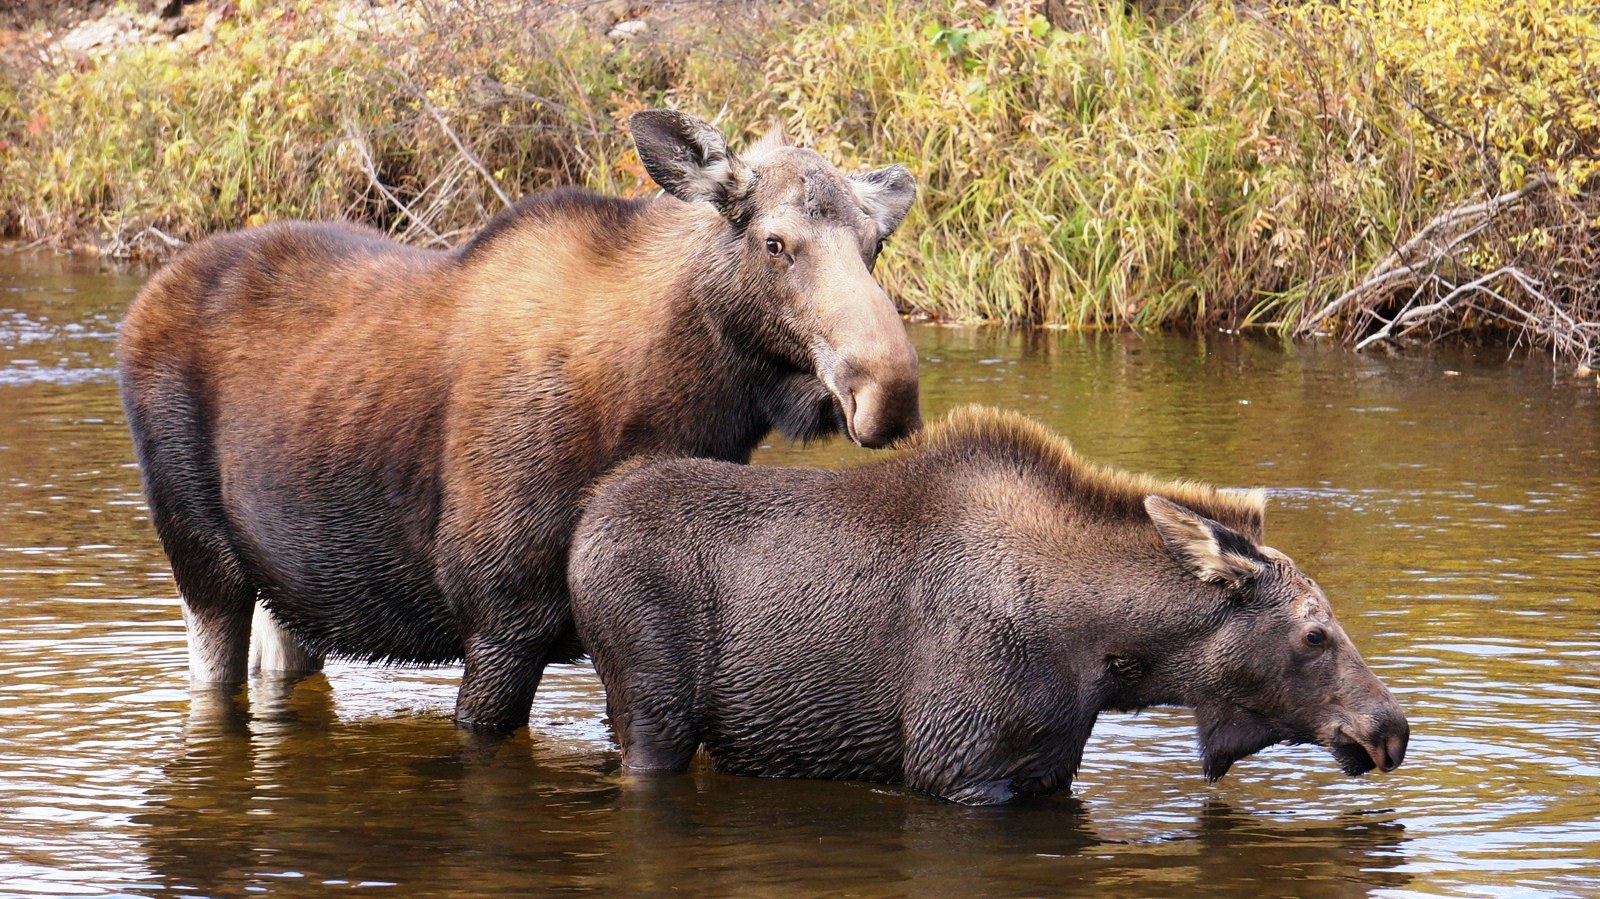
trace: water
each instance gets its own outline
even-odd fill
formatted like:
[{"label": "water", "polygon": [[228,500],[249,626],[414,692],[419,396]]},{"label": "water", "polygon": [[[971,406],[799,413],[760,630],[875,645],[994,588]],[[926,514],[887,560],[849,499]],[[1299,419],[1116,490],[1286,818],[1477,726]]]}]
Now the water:
[{"label": "water", "polygon": [[[605,723],[600,688],[587,666],[560,667],[547,676],[529,729],[498,745],[458,733],[448,721],[458,672],[341,665],[297,684],[252,683],[249,700],[189,692],[176,592],[142,505],[112,374],[113,329],[140,279],[46,256],[0,254],[0,892],[9,895],[231,895],[360,889],[404,896],[595,892],[721,895],[1592,895],[1600,891],[1600,407],[1595,385],[1553,374],[1547,361],[1503,362],[1504,350],[1445,351],[1390,358],[1257,341],[916,328],[929,415],[975,400],[1024,410],[1068,435],[1089,458],[1158,474],[1269,488],[1268,538],[1321,581],[1362,652],[1407,708],[1414,734],[1406,765],[1392,775],[1346,779],[1316,747],[1270,748],[1209,787],[1194,755],[1191,715],[1181,709],[1102,717],[1071,795],[996,809],[960,809],[896,787],[723,777],[700,766],[685,776],[624,778]],[[853,465],[871,454],[834,443],[762,450],[761,463]]]}]

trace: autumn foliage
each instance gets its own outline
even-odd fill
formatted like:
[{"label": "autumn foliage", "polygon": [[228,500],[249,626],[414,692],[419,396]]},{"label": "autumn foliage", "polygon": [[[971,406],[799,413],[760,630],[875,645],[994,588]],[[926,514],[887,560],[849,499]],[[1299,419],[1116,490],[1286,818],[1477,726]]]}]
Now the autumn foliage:
[{"label": "autumn foliage", "polygon": [[[178,242],[215,230],[291,216],[360,218],[422,245],[451,245],[517,195],[558,182],[629,194],[650,190],[620,125],[635,109],[667,103],[754,133],[774,119],[847,167],[900,160],[920,175],[923,200],[884,261],[883,277],[905,308],[937,317],[1096,327],[1252,326],[1396,339],[1453,332],[1507,333],[1592,365],[1600,332],[1600,233],[1600,16],[1566,0],[1349,0],[1279,4],[1211,0],[1146,16],[1122,3],[1084,4],[1071,29],[1053,29],[1032,1],[819,2],[778,17],[767,4],[704,3],[646,19],[649,29],[616,32],[584,5],[415,2],[380,5],[242,2],[198,47],[160,40],[0,87],[0,216],[27,240],[94,241],[111,252],[160,258]],[[1500,196],[1486,217],[1449,217]],[[1537,322],[1572,320],[1558,339]]]}]

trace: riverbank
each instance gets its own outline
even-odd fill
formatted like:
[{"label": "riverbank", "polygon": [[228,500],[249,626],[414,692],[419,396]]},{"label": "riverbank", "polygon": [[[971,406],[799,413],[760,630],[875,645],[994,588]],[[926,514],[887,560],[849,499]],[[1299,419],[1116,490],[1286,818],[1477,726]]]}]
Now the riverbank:
[{"label": "riverbank", "polygon": [[180,27],[123,8],[120,34],[80,49],[33,34],[46,61],[27,76],[0,75],[0,219],[21,239],[157,261],[202,234],[286,217],[347,217],[370,222],[413,244],[454,245],[514,197],[552,184],[576,183],[627,195],[651,190],[620,126],[634,110],[666,103],[717,120],[739,139],[776,120],[846,168],[900,161],[918,173],[922,199],[879,270],[904,309],[944,320],[985,319],[1078,327],[1267,327],[1376,343],[1495,333],[1575,365],[1595,367],[1600,335],[1600,103],[1588,89],[1599,72],[1584,51],[1600,34],[1593,17],[1557,1],[1418,0],[1276,7],[1220,0],[1144,13],[1069,4],[934,2],[459,4],[430,0],[383,4],[236,2],[186,5]]}]

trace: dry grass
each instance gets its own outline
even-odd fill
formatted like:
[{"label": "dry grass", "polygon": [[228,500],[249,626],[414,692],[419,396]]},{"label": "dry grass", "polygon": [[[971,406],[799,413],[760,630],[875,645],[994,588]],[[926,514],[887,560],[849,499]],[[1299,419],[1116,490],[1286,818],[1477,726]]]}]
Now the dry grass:
[{"label": "dry grass", "polygon": [[[1558,0],[1537,0],[1530,15],[1489,16],[1495,0],[1408,0],[1384,7],[1383,32],[1361,1],[1260,8],[1210,0],[1154,18],[1084,5],[1079,28],[1055,30],[1026,2],[840,0],[794,7],[712,0],[656,14],[644,36],[610,38],[598,5],[415,2],[377,7],[243,1],[202,50],[161,42],[0,91],[0,189],[0,209],[15,232],[68,245],[89,237],[113,253],[161,258],[179,242],[212,231],[278,218],[343,216],[375,223],[410,243],[453,245],[515,196],[556,183],[577,183],[628,195],[651,189],[619,125],[635,110],[664,103],[692,111],[745,138],[774,118],[847,168],[903,161],[919,174],[923,198],[879,270],[904,308],[936,317],[1092,327],[1263,326],[1388,339],[1500,328],[1580,361],[1593,361],[1595,204],[1587,189],[1599,124],[1572,85],[1594,76]],[[1400,251],[1442,216],[1547,176],[1553,186],[1481,220],[1424,265]],[[1456,96],[1495,111],[1495,126],[1466,134]],[[1531,325],[1570,316],[1580,339]],[[1499,59],[1534,48],[1556,62]],[[1369,282],[1398,265],[1416,276]],[[1412,32],[1451,42],[1435,49]]]}]

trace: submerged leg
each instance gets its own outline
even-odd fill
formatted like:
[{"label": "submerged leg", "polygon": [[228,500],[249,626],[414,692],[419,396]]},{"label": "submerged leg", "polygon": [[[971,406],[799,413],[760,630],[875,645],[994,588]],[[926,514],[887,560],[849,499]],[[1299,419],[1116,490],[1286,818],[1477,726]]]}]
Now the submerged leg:
[{"label": "submerged leg", "polygon": [[465,666],[456,704],[455,721],[459,726],[488,731],[508,731],[527,725],[530,715],[531,705],[547,659],[551,641],[512,641],[480,636],[465,640]]},{"label": "submerged leg", "polygon": [[124,400],[139,459],[144,489],[152,520],[171,565],[181,598],[187,634],[191,680],[197,684],[225,685],[246,680],[251,609],[257,593],[232,545],[213,454],[207,434],[207,411],[194,397],[192,386],[166,369],[139,376],[124,372]]},{"label": "submerged leg", "polygon": [[257,593],[256,587],[245,579],[231,553],[217,549],[219,541],[196,538],[159,511],[155,519],[169,557],[182,600],[183,614],[188,640],[190,678],[194,684],[219,685],[241,683],[246,680],[252,607]]},{"label": "submerged leg", "polygon": [[249,674],[291,678],[303,676],[321,671],[324,664],[324,657],[306,649],[296,637],[278,623],[261,603],[257,601],[251,625],[251,644],[249,658]]},{"label": "submerged leg", "polygon": [[608,709],[622,754],[624,767],[639,770],[681,771],[687,769],[699,745],[698,737],[689,721],[678,717],[648,714],[636,709],[627,709],[620,703],[613,703],[608,699]]},{"label": "submerged leg", "polygon": [[254,591],[246,586],[226,583],[196,584],[193,578],[179,577],[183,614],[187,634],[190,678],[197,685],[223,685],[243,682],[246,678],[251,605]]}]

